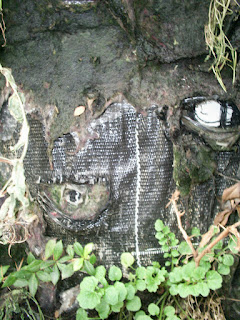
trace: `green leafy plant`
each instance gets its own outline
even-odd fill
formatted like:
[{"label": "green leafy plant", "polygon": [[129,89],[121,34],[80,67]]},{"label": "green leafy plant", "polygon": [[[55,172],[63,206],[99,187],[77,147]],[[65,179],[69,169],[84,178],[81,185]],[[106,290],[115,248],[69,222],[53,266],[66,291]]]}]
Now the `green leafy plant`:
[{"label": "green leafy plant", "polygon": [[[222,239],[216,242],[216,235],[211,239],[211,243],[216,243],[202,257],[197,266],[191,247],[187,241],[179,242],[171,231],[161,220],[157,220],[155,224],[156,236],[164,253],[164,265],[162,267],[157,261],[146,267],[141,266],[135,267],[135,258],[129,253],[123,253],[120,258],[123,271],[117,266],[113,265],[108,270],[102,265],[95,267],[96,257],[92,254],[93,244],[89,243],[84,248],[77,241],[72,245],[68,245],[65,251],[61,240],[50,239],[46,245],[44,254],[42,259],[36,259],[32,253],[28,254],[26,266],[21,265],[14,271],[7,275],[10,266],[0,266],[0,283],[2,283],[2,290],[7,287],[12,288],[3,301],[10,299],[8,303],[0,304],[0,319],[5,319],[15,313],[26,313],[30,319],[35,319],[37,313],[40,319],[45,319],[35,296],[40,282],[51,282],[55,287],[58,282],[72,276],[76,272],[83,272],[87,274],[80,284],[80,292],[77,297],[79,305],[76,315],[76,320],[103,319],[108,319],[112,313],[119,313],[119,319],[154,320],[180,320],[183,313],[186,319],[193,319],[192,309],[188,308],[186,298],[193,297],[202,301],[209,298],[213,301],[213,292],[222,286],[223,276],[230,273],[230,268],[234,262],[233,254],[238,252],[236,248],[237,239],[233,236],[226,244]],[[155,294],[154,300],[143,311],[144,303],[139,296],[140,292]],[[202,237],[198,228],[193,228],[190,237],[198,239]],[[29,300],[34,301],[37,311],[32,310]],[[89,311],[95,312],[97,316],[88,315]],[[200,251],[205,251],[204,246]]]},{"label": "green leafy plant", "polygon": [[[83,247],[77,241],[72,245],[68,245],[66,249],[66,255],[64,252],[62,240],[58,241],[52,239],[47,242],[44,254],[43,259],[36,259],[32,253],[29,253],[27,259],[27,264],[22,267],[22,263],[17,269],[6,276],[9,266],[0,266],[0,283],[2,283],[1,290],[7,287],[12,288],[7,294],[1,296],[1,300],[6,301],[2,304],[0,304],[0,319],[10,319],[10,314],[19,313],[30,313],[31,309],[32,314],[30,319],[34,319],[34,313],[30,306],[29,301],[32,300],[36,305],[38,309],[38,314],[40,314],[40,319],[45,319],[39,305],[35,297],[36,293],[41,282],[48,282],[56,286],[59,280],[63,280],[72,276],[76,272],[80,271],[86,273],[91,274],[95,271],[93,265],[97,259],[93,253],[92,255],[93,244],[90,243]],[[24,302],[29,307],[27,312],[22,306]]]},{"label": "green leafy plant", "polygon": [[[230,268],[234,263],[234,259],[232,254],[237,252],[234,247],[236,239],[231,239],[228,244],[224,246],[223,240],[220,241],[202,257],[197,266],[191,248],[186,241],[181,242],[177,248],[178,241],[168,227],[160,219],[155,222],[156,236],[164,252],[165,266],[160,266],[158,262],[154,262],[151,266],[134,268],[134,257],[129,253],[123,253],[121,256],[121,263],[125,271],[130,270],[127,274],[127,281],[123,281],[121,269],[115,266],[110,267],[108,273],[104,266],[98,266],[90,276],[84,278],[80,285],[80,293],[77,298],[79,302],[80,307],[77,312],[77,320],[89,320],[87,310],[95,309],[98,314],[95,319],[107,319],[112,312],[120,313],[120,319],[132,319],[133,313],[136,320],[149,320],[153,319],[180,320],[179,313],[184,313],[186,318],[191,319],[191,314],[186,310],[181,307],[181,301],[189,296],[206,298],[207,297],[213,295],[213,291],[221,288],[223,279],[223,275],[229,274]],[[141,309],[143,303],[137,293],[142,292],[157,293],[161,291],[160,298],[148,305],[148,314]],[[198,228],[193,228],[191,237],[201,237],[200,232]]]},{"label": "green leafy plant", "polygon": [[[233,10],[231,9],[231,5],[236,7],[240,5],[234,0],[212,0],[210,4],[209,11],[209,20],[208,25],[205,26],[205,40],[207,45],[209,49],[209,54],[205,60],[209,60],[213,56],[213,61],[210,67],[222,88],[226,92],[226,88],[224,84],[222,79],[221,72],[225,65],[229,66],[232,70],[233,74],[233,83],[234,85],[236,75],[237,55],[237,51],[233,47],[231,43],[227,37],[224,30],[224,24],[226,16],[233,14]],[[239,15],[239,9],[237,15]]]}]

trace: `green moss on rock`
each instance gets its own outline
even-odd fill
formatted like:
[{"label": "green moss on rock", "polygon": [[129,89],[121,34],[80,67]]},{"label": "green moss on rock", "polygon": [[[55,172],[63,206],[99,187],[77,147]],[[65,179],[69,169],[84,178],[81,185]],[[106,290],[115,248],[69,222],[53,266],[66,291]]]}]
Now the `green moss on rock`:
[{"label": "green moss on rock", "polygon": [[215,168],[215,164],[212,151],[208,148],[202,145],[193,145],[187,147],[175,145],[173,149],[174,157],[174,164],[173,177],[179,190],[183,196],[188,195],[193,185],[205,182],[206,181],[211,178]]}]

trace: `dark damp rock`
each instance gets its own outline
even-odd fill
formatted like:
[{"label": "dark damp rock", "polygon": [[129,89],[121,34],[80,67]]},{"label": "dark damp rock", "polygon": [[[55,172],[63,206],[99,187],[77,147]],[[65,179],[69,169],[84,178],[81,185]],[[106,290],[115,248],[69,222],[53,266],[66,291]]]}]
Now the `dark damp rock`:
[{"label": "dark damp rock", "polygon": [[59,6],[57,1],[45,1],[45,7],[31,1],[22,2],[18,5],[12,0],[6,9],[5,21],[8,27],[6,36],[9,40],[8,45],[1,54],[1,61],[3,65],[11,66],[16,81],[23,86],[25,90],[33,93],[35,103],[41,106],[55,105],[59,113],[51,127],[50,134],[53,140],[65,133],[69,132],[69,128],[74,120],[73,114],[76,107],[80,105],[87,106],[89,93],[101,92],[100,99],[96,99],[101,105],[96,107],[100,109],[115,93],[123,91],[132,72],[136,67],[136,58],[123,30],[117,26],[108,10],[99,3],[82,12],[80,6]]},{"label": "dark damp rock", "polygon": [[175,0],[168,1],[156,0],[143,0],[131,1],[127,0],[123,1],[105,1],[108,5],[113,15],[123,28],[127,31],[130,36],[136,43],[139,56],[143,59],[153,60],[156,59],[162,62],[171,62],[184,57],[194,57],[206,53],[206,46],[204,36],[204,26],[207,22],[208,18],[208,10],[210,1],[205,1],[203,4],[196,0],[188,0],[179,2]]}]

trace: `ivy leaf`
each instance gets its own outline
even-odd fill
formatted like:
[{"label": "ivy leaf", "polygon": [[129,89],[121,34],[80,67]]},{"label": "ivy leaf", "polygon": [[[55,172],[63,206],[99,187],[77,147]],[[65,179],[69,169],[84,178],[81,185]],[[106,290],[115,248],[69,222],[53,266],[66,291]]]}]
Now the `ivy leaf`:
[{"label": "ivy leaf", "polygon": [[58,268],[57,265],[54,265],[53,268],[53,270],[50,274],[51,280],[54,286],[55,285],[56,285],[60,277],[60,273]]},{"label": "ivy leaf", "polygon": [[222,278],[220,274],[216,271],[215,270],[211,270],[207,272],[206,277],[207,282],[210,289],[215,290],[219,289],[220,287],[221,289],[222,283]]},{"label": "ivy leaf", "polygon": [[197,279],[197,281],[205,278],[206,271],[205,270],[203,267],[197,267],[197,268],[193,270],[192,278],[193,277],[196,281]]},{"label": "ivy leaf", "polygon": [[136,293],[134,286],[129,283],[125,285],[125,286],[127,290],[127,295],[126,299],[128,300],[132,300],[135,294],[135,291]]},{"label": "ivy leaf", "polygon": [[38,286],[38,282],[37,278],[35,274],[32,274],[32,275],[29,280],[28,282],[29,286],[29,290],[32,296],[34,297],[37,291]]},{"label": "ivy leaf", "polygon": [[3,278],[3,277],[9,268],[11,266],[7,265],[5,266],[0,266],[0,282],[2,282]]},{"label": "ivy leaf", "polygon": [[109,304],[108,304],[104,301],[101,302],[101,303],[96,306],[96,309],[99,315],[100,319],[108,319],[108,317],[110,313],[110,308]]},{"label": "ivy leaf", "polygon": [[84,259],[82,258],[78,258],[74,260],[73,263],[72,262],[74,272],[80,270],[83,266]]},{"label": "ivy leaf", "polygon": [[174,257],[178,257],[179,256],[179,252],[176,250],[171,250],[171,256]]},{"label": "ivy leaf", "polygon": [[197,285],[199,293],[204,297],[207,297],[209,294],[210,290],[207,284],[208,283],[206,283],[202,281],[200,282],[198,282]]},{"label": "ivy leaf", "polygon": [[134,257],[129,253],[122,253],[121,256],[121,264],[126,268],[130,267],[134,262]]},{"label": "ivy leaf", "polygon": [[11,273],[6,279],[3,284],[2,287],[2,288],[9,287],[14,284],[17,279],[16,274],[17,273]]},{"label": "ivy leaf", "polygon": [[146,275],[146,268],[144,267],[138,267],[136,271],[136,274],[139,279],[144,279]]},{"label": "ivy leaf", "polygon": [[115,266],[111,266],[109,270],[109,274],[108,275],[110,280],[113,281],[119,281],[122,277],[122,273],[121,269]]},{"label": "ivy leaf", "polygon": [[94,274],[95,276],[95,268],[93,266],[88,260],[84,260],[84,269],[88,274],[93,276]]},{"label": "ivy leaf", "polygon": [[89,277],[85,277],[80,284],[80,289],[83,291],[90,291],[94,292],[96,287],[98,284],[98,279],[94,278],[96,277],[90,276],[91,277],[87,276]]},{"label": "ivy leaf", "polygon": [[49,257],[53,255],[53,253],[56,243],[56,239],[52,239],[48,241],[45,247],[45,251],[44,258],[45,260],[49,258]]},{"label": "ivy leaf", "polygon": [[236,250],[237,245],[237,241],[236,236],[232,235],[229,241],[228,246],[231,251],[233,254],[237,254],[238,252],[237,248]]},{"label": "ivy leaf", "polygon": [[38,271],[36,274],[39,280],[45,282],[51,282],[51,275],[47,272],[42,271]]},{"label": "ivy leaf", "polygon": [[182,268],[182,273],[183,279],[188,281],[189,280],[192,278],[193,273],[195,269],[196,268],[195,263],[196,262],[193,261],[189,262],[185,265]]},{"label": "ivy leaf", "polygon": [[234,263],[234,258],[233,256],[229,254],[225,254],[223,257],[223,259],[222,263],[227,266],[232,266]]},{"label": "ivy leaf", "polygon": [[66,264],[68,265],[65,264],[57,263],[57,265],[61,273],[62,280],[63,280],[72,276],[74,272],[73,267],[73,265],[71,264]]},{"label": "ivy leaf", "polygon": [[76,320],[87,320],[89,319],[87,313],[84,309],[80,308],[77,310],[76,316]]},{"label": "ivy leaf", "polygon": [[179,293],[178,290],[178,285],[177,284],[173,284],[172,286],[171,284],[169,291],[172,296],[177,295]]},{"label": "ivy leaf", "polygon": [[159,314],[160,310],[160,309],[156,304],[152,303],[150,305],[149,303],[148,310],[149,314],[153,316],[157,316]]},{"label": "ivy leaf", "polygon": [[135,319],[137,320],[152,320],[152,318],[146,315],[140,315],[140,316]]},{"label": "ivy leaf", "polygon": [[144,291],[146,288],[146,284],[144,280],[137,280],[136,283],[136,289],[140,291]]},{"label": "ivy leaf", "polygon": [[78,242],[75,242],[73,246],[75,253],[80,256],[83,257],[83,249],[82,245]]},{"label": "ivy leaf", "polygon": [[24,279],[17,279],[14,283],[14,287],[19,288],[27,287],[29,283],[28,280]]},{"label": "ivy leaf", "polygon": [[193,227],[191,231],[191,235],[196,236],[196,237],[201,235],[200,230],[199,228],[195,227]]},{"label": "ivy leaf", "polygon": [[99,280],[103,278],[105,278],[106,274],[106,268],[103,266],[98,266],[96,269],[95,274],[95,278],[97,278]]},{"label": "ivy leaf", "polygon": [[[221,250],[223,246],[223,241],[222,240],[218,242],[217,243],[213,248],[215,250]],[[213,240],[216,238],[211,239]]]},{"label": "ivy leaf", "polygon": [[118,299],[118,292],[113,286],[109,286],[105,291],[105,296],[104,294],[105,299],[108,304],[113,305],[117,304],[119,302]]},{"label": "ivy leaf", "polygon": [[66,250],[67,254],[71,257],[71,260],[74,256],[74,252],[73,245],[68,245]]},{"label": "ivy leaf", "polygon": [[191,294],[189,289],[189,285],[188,287],[187,283],[182,283],[178,285],[178,290],[180,297],[185,298],[189,295]]},{"label": "ivy leaf", "polygon": [[124,304],[123,302],[118,302],[116,305],[112,306],[111,305],[111,310],[116,313],[119,313]]},{"label": "ivy leaf", "polygon": [[175,267],[172,272],[169,273],[169,279],[171,283],[178,283],[182,281],[183,277],[182,271],[182,267]]},{"label": "ivy leaf", "polygon": [[27,259],[27,263],[29,264],[35,260],[36,260],[36,259],[32,253],[30,252],[28,255]]},{"label": "ivy leaf", "polygon": [[155,223],[155,230],[158,231],[162,231],[164,227],[164,224],[162,220],[158,219],[157,219]]},{"label": "ivy leaf", "polygon": [[62,240],[61,240],[57,242],[54,248],[53,253],[53,259],[56,261],[60,258],[63,252],[63,247]]},{"label": "ivy leaf", "polygon": [[139,297],[138,296],[134,296],[132,300],[127,301],[126,306],[127,310],[130,311],[136,312],[137,311],[141,308],[141,301]]},{"label": "ivy leaf", "polygon": [[92,252],[94,244],[93,243],[89,243],[84,247],[83,252],[83,256],[86,260],[91,252]]},{"label": "ivy leaf", "polygon": [[217,271],[221,274],[224,275],[228,275],[230,272],[230,267],[224,264],[220,263],[219,262],[218,269]]},{"label": "ivy leaf", "polygon": [[168,226],[164,226],[162,230],[162,232],[166,235],[168,235],[170,232],[170,230]]},{"label": "ivy leaf", "polygon": [[204,272],[206,272],[210,270],[211,268],[211,263],[207,261],[204,261],[202,258],[199,265],[200,266],[206,271]]},{"label": "ivy leaf", "polygon": [[114,287],[116,290],[118,294],[118,302],[123,302],[125,300],[128,293],[128,292],[125,286],[122,282],[118,282],[118,280],[114,285]]},{"label": "ivy leaf", "polygon": [[189,294],[196,297],[200,295],[199,289],[197,285],[198,284],[193,284],[188,286]]},{"label": "ivy leaf", "polygon": [[79,296],[78,294],[77,299],[81,308],[86,309],[95,309],[100,302],[100,296],[96,292],[84,290],[81,290]]},{"label": "ivy leaf", "polygon": [[166,306],[164,309],[164,314],[169,317],[170,317],[174,316],[175,312],[175,308],[171,306]]},{"label": "ivy leaf", "polygon": [[[146,313],[142,310],[141,310],[135,313],[135,319],[138,320],[140,316],[146,316]],[[151,319],[150,316],[149,318]]]},{"label": "ivy leaf", "polygon": [[178,251],[183,255],[191,254],[192,252],[191,248],[190,247],[186,241],[182,241],[184,242],[181,242],[178,248]]}]

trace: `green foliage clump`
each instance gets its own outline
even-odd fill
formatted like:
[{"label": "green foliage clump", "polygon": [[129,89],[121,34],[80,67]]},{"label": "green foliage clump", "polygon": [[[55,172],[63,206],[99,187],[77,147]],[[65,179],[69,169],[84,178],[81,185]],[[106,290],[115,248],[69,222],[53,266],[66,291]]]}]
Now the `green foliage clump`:
[{"label": "green foliage clump", "polygon": [[[170,230],[160,219],[155,222],[156,236],[164,252],[165,266],[161,266],[158,262],[153,262],[152,265],[146,267],[140,266],[134,269],[134,257],[129,253],[123,253],[121,256],[121,263],[127,275],[127,281],[123,281],[121,268],[114,266],[110,267],[108,273],[104,266],[98,266],[90,276],[85,278],[80,285],[80,293],[77,298],[80,306],[77,313],[77,320],[85,320],[89,319],[87,311],[95,309],[98,315],[95,319],[108,319],[109,315],[114,312],[120,313],[122,319],[132,319],[133,313],[136,320],[149,320],[153,319],[180,320],[178,313],[183,311],[188,319],[190,319],[186,313],[181,307],[179,301],[189,296],[200,297],[208,297],[213,291],[221,288],[223,279],[222,276],[228,274],[234,261],[231,250],[236,253],[232,242],[224,247],[221,240],[200,260],[199,266],[196,266],[191,249],[186,241],[179,243],[174,234]],[[141,309],[142,302],[138,294],[140,292],[156,293],[162,291],[160,298],[156,301],[149,304],[147,313]],[[192,237],[201,237],[200,232],[198,228],[193,228],[192,233]]]},{"label": "green foliage clump", "polygon": [[[0,266],[0,283],[2,283],[2,289],[9,287],[14,288],[6,295],[1,296],[3,303],[0,303],[0,320],[9,320],[15,314],[28,314],[30,319],[35,319],[34,313],[31,309],[29,302],[31,300],[36,304],[40,318],[41,319],[45,319],[39,305],[35,297],[36,293],[41,282],[45,282],[52,283],[55,287],[59,281],[71,277],[74,273],[79,271],[90,274],[94,272],[93,264],[96,262],[96,258],[94,254],[91,254],[93,247],[92,243],[87,244],[84,248],[80,243],[76,242],[72,245],[68,245],[65,252],[64,252],[62,240],[58,241],[54,239],[48,241],[46,245],[43,259],[36,259],[32,253],[29,253],[27,258],[26,265],[18,267],[16,271],[11,272],[8,276],[5,276],[10,266]],[[29,310],[24,309],[22,304],[27,304]],[[32,314],[28,311],[31,310]]]},{"label": "green foliage clump", "polygon": [[[203,299],[208,297],[212,297],[213,291],[222,288],[223,276],[230,274],[230,268],[234,262],[233,254],[237,253],[236,246],[236,239],[234,235],[225,246],[223,240],[216,242],[214,237],[210,240],[216,245],[211,246],[211,250],[207,250],[198,263],[194,259],[193,250],[186,241],[179,243],[174,234],[160,219],[155,222],[156,235],[164,255],[164,263],[163,267],[157,261],[148,266],[141,266],[135,267],[135,260],[131,253],[123,253],[120,258],[123,271],[117,266],[113,265],[108,270],[102,265],[95,267],[96,257],[92,254],[93,244],[89,243],[84,248],[77,241],[72,245],[68,245],[65,252],[61,241],[49,240],[45,248],[43,259],[36,259],[31,252],[27,258],[27,264],[6,276],[9,266],[1,266],[0,280],[2,288],[11,287],[11,296],[16,296],[11,309],[7,303],[0,304],[0,319],[8,319],[4,316],[23,311],[21,306],[23,296],[26,303],[32,298],[39,310],[39,314],[42,314],[38,303],[34,298],[38,289],[40,282],[48,282],[56,286],[59,280],[63,280],[70,277],[76,272],[83,272],[87,274],[80,283],[80,291],[77,297],[79,308],[76,313],[76,320],[107,319],[113,313],[119,313],[120,319],[151,320],[155,319],[162,320],[180,320],[180,314],[184,314],[187,319],[191,319],[188,308],[184,309],[182,301],[190,296]],[[155,299],[143,310],[143,303],[140,297],[140,292],[155,294]],[[191,238],[201,239],[201,235],[198,228],[192,228]],[[198,249],[200,254],[205,251],[206,246]],[[95,317],[88,315],[89,311],[97,313]],[[33,310],[32,319],[35,319]],[[41,315],[39,319],[45,319]]]}]

